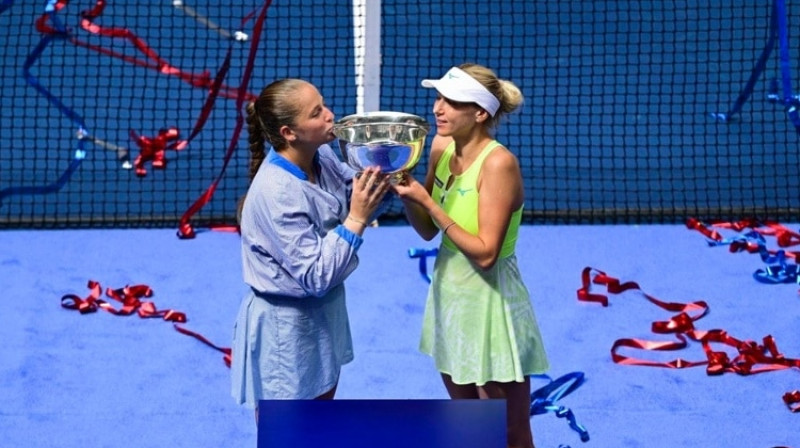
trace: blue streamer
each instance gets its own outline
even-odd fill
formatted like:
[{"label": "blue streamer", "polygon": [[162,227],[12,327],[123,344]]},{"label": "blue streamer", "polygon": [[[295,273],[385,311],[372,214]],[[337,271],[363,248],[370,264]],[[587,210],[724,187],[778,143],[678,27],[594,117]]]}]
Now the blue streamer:
[{"label": "blue streamer", "polygon": [[[43,86],[31,72],[31,68],[37,61],[45,49],[54,39],[68,37],[66,28],[55,15],[55,0],[50,0],[44,10],[50,17],[52,23],[59,34],[45,35],[26,59],[23,68],[23,73],[27,83],[44,96],[78,127],[78,135],[87,135],[84,119]],[[86,157],[85,140],[80,138],[69,165],[62,175],[53,183],[43,186],[21,187],[10,187],[0,190],[0,206],[7,196],[23,194],[45,194],[59,191],[71,178],[74,173],[79,167],[82,161]],[[3,3],[4,8],[12,2],[8,1]]]},{"label": "blue streamer", "polygon": [[571,372],[553,380],[548,375],[537,375],[537,377],[543,377],[551,381],[550,383],[538,389],[531,393],[531,403],[530,414],[531,416],[554,412],[558,418],[566,418],[569,424],[570,428],[579,433],[582,442],[586,442],[590,439],[589,434],[585,427],[577,422],[575,415],[570,408],[556,404],[554,403],[573,392],[585,382],[585,376],[583,372]]},{"label": "blue streamer", "polygon": [[780,62],[783,85],[784,103],[787,113],[799,134],[800,132],[800,115],[798,112],[798,98],[792,94],[791,65],[789,51],[788,25],[787,12],[785,0],[776,0],[776,5],[778,16],[778,30],[779,40]]},{"label": "blue streamer", "polygon": [[55,37],[64,37],[60,35],[48,35],[43,38],[31,54],[26,58],[23,68],[24,76],[28,84],[32,86],[35,90],[47,98],[49,102],[55,106],[81,128],[86,128],[83,118],[74,111],[68,107],[58,98],[45,88],[31,72],[31,68],[41,55],[47,45],[51,43]]},{"label": "blue streamer", "polygon": [[762,260],[769,265],[765,268],[756,270],[753,275],[756,280],[762,283],[774,284],[789,283],[793,283],[800,284],[800,269],[797,264],[791,264],[787,262],[785,251],[781,250],[777,251],[775,255],[770,255],[765,248],[758,247]]},{"label": "blue streamer", "polygon": [[776,251],[775,254],[771,254],[766,246],[765,237],[756,231],[752,231],[736,237],[723,239],[718,241],[712,240],[707,241],[710,246],[715,246],[728,245],[739,242],[745,245],[756,244],[760,257],[764,263],[768,265],[766,268],[756,270],[753,275],[756,280],[762,283],[775,284],[795,283],[800,284],[800,267],[795,263],[788,262],[785,251],[781,250]]},{"label": "blue streamer", "polygon": [[771,12],[769,38],[756,64],[752,70],[751,75],[743,90],[737,98],[732,107],[726,113],[713,113],[710,115],[720,121],[725,122],[729,121],[732,117],[740,112],[744,104],[748,99],[752,93],[756,82],[765,69],[767,61],[775,45],[778,38],[778,26],[776,8],[774,3]]},{"label": "blue streamer", "polygon": [[2,0],[4,1],[0,2],[0,14],[2,13],[12,6],[13,2],[13,0]]},{"label": "blue streamer", "polygon": [[761,234],[755,231],[751,231],[744,234],[735,237],[718,240],[708,240],[707,242],[709,246],[714,246],[729,245],[736,242],[740,242],[746,244],[750,242],[757,242],[760,246],[765,245],[765,240]]},{"label": "blue streamer", "polygon": [[791,65],[789,47],[787,9],[785,0],[775,0],[772,5],[771,10],[769,38],[751,73],[749,80],[729,111],[722,113],[711,113],[712,117],[722,122],[728,122],[732,117],[740,112],[742,107],[752,93],[756,82],[766,68],[767,59],[778,42],[781,73],[782,98],[779,92],[777,79],[770,81],[770,86],[767,98],[771,102],[783,104],[791,122],[800,134],[800,96],[792,94]]},{"label": "blue streamer", "polygon": [[415,248],[411,248],[408,252],[409,258],[419,258],[419,272],[422,277],[426,282],[431,283],[432,279],[427,270],[427,257],[431,256],[434,257],[438,254],[438,248],[430,249]]}]

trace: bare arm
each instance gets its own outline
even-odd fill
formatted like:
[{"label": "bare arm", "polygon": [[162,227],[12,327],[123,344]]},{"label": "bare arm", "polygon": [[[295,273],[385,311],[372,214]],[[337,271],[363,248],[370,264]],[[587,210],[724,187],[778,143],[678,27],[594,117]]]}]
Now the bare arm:
[{"label": "bare arm", "polygon": [[[457,224],[450,226],[453,221],[430,195],[432,189],[436,163],[450,140],[437,137],[432,144],[430,163],[424,187],[413,179],[407,185],[394,187],[398,195],[404,201],[407,216],[413,227],[424,239],[429,240],[436,236],[439,228],[446,229],[447,235],[459,249],[478,267],[485,270],[493,267],[499,256],[513,212],[523,205],[524,193],[521,172],[516,158],[506,147],[497,147],[484,161],[478,182],[479,199],[478,208],[478,235],[473,235],[463,229]],[[433,222],[439,223],[438,229]]]},{"label": "bare arm", "polygon": [[[405,184],[395,186],[394,190],[403,202],[406,216],[412,226],[423,239],[430,241],[438,234],[439,229],[434,223],[433,218],[441,226],[452,222],[430,196],[433,190],[434,179],[436,166],[444,150],[449,143],[449,139],[435,136],[431,144],[431,150],[424,185],[409,176]],[[441,213],[436,219],[431,211],[440,208]]]}]

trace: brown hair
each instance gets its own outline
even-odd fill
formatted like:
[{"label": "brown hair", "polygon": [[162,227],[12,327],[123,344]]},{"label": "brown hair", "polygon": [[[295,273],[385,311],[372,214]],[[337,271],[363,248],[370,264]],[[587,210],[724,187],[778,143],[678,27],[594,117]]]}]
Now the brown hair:
[{"label": "brown hair", "polygon": [[501,117],[514,111],[523,103],[524,99],[522,92],[515,84],[510,81],[498,78],[494,71],[482,65],[471,63],[460,64],[459,68],[479,82],[500,101],[500,107],[495,115],[487,122],[490,127],[494,127],[498,124]]},{"label": "brown hair", "polygon": [[249,137],[248,141],[250,154],[249,171],[249,178],[252,180],[266,155],[265,150],[265,142],[269,143],[276,151],[280,151],[286,147],[286,142],[279,132],[283,126],[289,126],[293,125],[299,110],[293,99],[297,90],[308,83],[302,80],[289,78],[275,81],[265,87],[255,101],[247,104],[246,111]]},{"label": "brown hair", "polygon": [[[277,152],[285,148],[287,143],[280,133],[281,127],[293,125],[299,110],[292,100],[296,91],[308,82],[292,78],[274,81],[263,89],[256,100],[246,105],[246,119],[248,134],[249,161],[248,178],[252,181],[266,156],[265,142],[269,143]],[[246,194],[239,198],[237,205],[237,222],[241,222],[241,215]]]}]

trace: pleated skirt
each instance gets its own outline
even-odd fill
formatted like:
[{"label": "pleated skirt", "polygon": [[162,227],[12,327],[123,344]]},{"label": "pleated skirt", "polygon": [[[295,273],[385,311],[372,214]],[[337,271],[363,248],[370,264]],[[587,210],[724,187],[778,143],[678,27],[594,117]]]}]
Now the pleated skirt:
[{"label": "pleated skirt", "polygon": [[253,409],[261,399],[312,399],[332,389],[338,382],[341,366],[353,360],[353,348],[343,286],[339,286],[321,298],[312,297],[299,299],[261,296],[251,292],[245,296],[241,303],[233,331],[231,374],[231,394],[237,402]]},{"label": "pleated skirt", "polygon": [[441,246],[436,258],[424,316],[420,350],[433,357],[437,370],[450,375],[455,384],[471,384],[482,385],[488,382],[522,382],[528,375],[544,373],[549,367],[544,345],[529,294],[519,271],[516,256],[499,259],[493,268],[487,271],[477,270],[462,253]]}]

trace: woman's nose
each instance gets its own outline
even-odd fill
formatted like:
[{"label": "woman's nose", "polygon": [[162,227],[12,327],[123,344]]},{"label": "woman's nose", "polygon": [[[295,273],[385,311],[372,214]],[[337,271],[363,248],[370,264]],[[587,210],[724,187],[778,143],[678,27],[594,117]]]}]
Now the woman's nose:
[{"label": "woman's nose", "polygon": [[442,101],[441,99],[436,99],[433,106],[433,113],[436,114],[440,113],[441,109],[441,105]]}]

